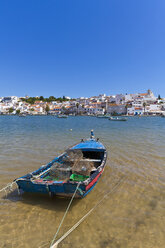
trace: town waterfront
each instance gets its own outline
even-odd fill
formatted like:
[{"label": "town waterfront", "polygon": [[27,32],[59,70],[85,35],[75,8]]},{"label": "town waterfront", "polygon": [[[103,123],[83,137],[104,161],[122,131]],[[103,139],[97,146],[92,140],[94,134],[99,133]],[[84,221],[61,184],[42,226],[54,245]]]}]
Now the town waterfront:
[{"label": "town waterfront", "polygon": [[[59,235],[60,236],[79,220],[87,211],[91,209],[98,200],[102,198],[104,192],[113,188],[115,184],[125,176],[125,180],[118,190],[110,195],[84,222],[61,243],[58,248],[65,247],[82,248],[86,247],[93,248],[137,248],[141,247],[146,248],[163,248],[165,244],[164,228],[165,224],[165,217],[164,213],[165,205],[165,126],[165,118],[157,117],[128,117],[127,122],[112,122],[107,119],[84,116],[70,116],[66,119],[59,119],[54,116],[26,116],[24,119],[17,116],[0,116],[0,189],[14,179],[38,168],[42,165],[50,161],[69,146],[77,142],[82,138],[89,137],[90,130],[94,129],[95,134],[106,147],[108,152],[107,166],[100,180],[93,191],[85,198],[81,200],[75,200],[66,219]],[[19,196],[15,191],[6,197],[1,192],[0,205],[0,247],[5,248],[45,248],[49,246],[68,204],[68,200],[65,200],[43,196],[26,194]]]}]

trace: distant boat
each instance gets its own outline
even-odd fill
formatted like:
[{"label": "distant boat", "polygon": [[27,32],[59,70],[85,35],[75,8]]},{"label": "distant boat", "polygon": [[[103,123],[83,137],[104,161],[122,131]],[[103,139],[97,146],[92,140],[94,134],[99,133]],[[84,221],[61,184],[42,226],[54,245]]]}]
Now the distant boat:
[{"label": "distant boat", "polygon": [[19,178],[15,180],[19,188],[25,192],[46,194],[55,195],[62,197],[72,197],[78,185],[78,189],[75,196],[77,198],[82,198],[86,196],[94,187],[98,181],[104,170],[107,156],[106,149],[103,144],[94,138],[93,130],[92,129],[90,138],[86,140],[81,140],[81,142],[75,145],[68,149],[62,154],[54,159],[46,165],[41,167],[37,170],[33,172]]},{"label": "distant boat", "polygon": [[127,118],[123,117],[110,117],[109,120],[114,121],[127,121]]},{"label": "distant boat", "polygon": [[109,118],[111,116],[105,115],[97,115],[97,118]]},{"label": "distant boat", "polygon": [[28,116],[24,113],[22,113],[18,115],[20,116],[18,117],[24,117]]},{"label": "distant boat", "polygon": [[61,118],[68,118],[68,116],[66,115],[59,115],[56,117]]}]

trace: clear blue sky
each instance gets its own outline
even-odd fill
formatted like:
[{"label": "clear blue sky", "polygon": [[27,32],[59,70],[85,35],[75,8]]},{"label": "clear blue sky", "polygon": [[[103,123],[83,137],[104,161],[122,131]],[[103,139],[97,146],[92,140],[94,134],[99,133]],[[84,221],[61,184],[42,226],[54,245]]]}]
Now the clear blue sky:
[{"label": "clear blue sky", "polygon": [[112,94],[119,93],[128,93],[143,92],[150,88],[157,95],[165,96],[165,0],[0,0],[0,96],[14,95],[23,96],[27,94],[31,96],[48,96],[52,95],[57,96],[62,96],[64,95],[74,97],[96,95],[100,93]]}]

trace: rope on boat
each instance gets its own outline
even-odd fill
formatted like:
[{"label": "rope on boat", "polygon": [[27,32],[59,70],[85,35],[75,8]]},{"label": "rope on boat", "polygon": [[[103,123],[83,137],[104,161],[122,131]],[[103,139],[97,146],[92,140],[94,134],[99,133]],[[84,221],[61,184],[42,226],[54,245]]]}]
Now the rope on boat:
[{"label": "rope on boat", "polygon": [[[97,207],[98,206],[99,206],[108,195],[111,194],[116,191],[118,187],[122,184],[125,179],[126,181],[126,176],[118,182],[112,189],[113,190],[111,190],[104,194],[103,198],[95,204],[95,206],[88,211],[74,226],[70,229],[59,239],[53,244],[53,243],[55,239],[55,237],[53,240],[51,244],[50,248],[57,248],[59,243],[60,243],[73,231],[87,218],[87,216],[91,214]],[[56,238],[56,235],[55,236]]]},{"label": "rope on boat", "polygon": [[77,186],[73,195],[69,203],[67,208],[61,221],[58,228],[56,233],[51,243],[50,248],[53,247],[54,247],[53,244],[59,232],[65,218],[68,212],[72,202],[74,198],[79,186],[81,182],[80,181],[77,185]]}]

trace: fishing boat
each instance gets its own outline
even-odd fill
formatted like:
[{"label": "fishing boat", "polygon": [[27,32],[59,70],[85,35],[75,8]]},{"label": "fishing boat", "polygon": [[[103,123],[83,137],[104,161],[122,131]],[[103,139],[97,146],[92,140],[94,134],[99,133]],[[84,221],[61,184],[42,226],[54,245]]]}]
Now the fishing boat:
[{"label": "fishing boat", "polygon": [[56,117],[61,118],[68,118],[68,116],[66,115],[59,115]]},{"label": "fishing boat", "polygon": [[109,117],[109,120],[114,121],[127,121],[127,118],[123,117]]},{"label": "fishing boat", "polygon": [[75,197],[78,198],[82,198],[88,194],[94,187],[98,181],[104,170],[106,163],[107,154],[106,149],[102,143],[95,139],[93,131],[91,131],[91,135],[89,139],[84,140],[68,149],[62,154],[54,159],[46,165],[42,166],[37,170],[33,172],[16,179],[17,184],[19,189],[25,192],[37,193],[41,193],[63,197],[72,197],[77,187],[78,187]]},{"label": "fishing boat", "polygon": [[105,115],[97,115],[97,118],[109,118],[111,116]]}]

